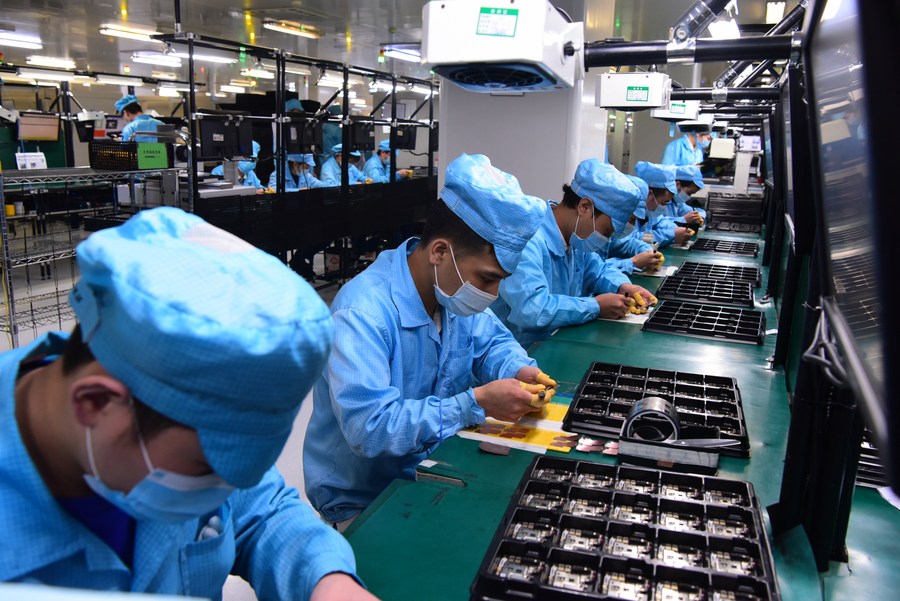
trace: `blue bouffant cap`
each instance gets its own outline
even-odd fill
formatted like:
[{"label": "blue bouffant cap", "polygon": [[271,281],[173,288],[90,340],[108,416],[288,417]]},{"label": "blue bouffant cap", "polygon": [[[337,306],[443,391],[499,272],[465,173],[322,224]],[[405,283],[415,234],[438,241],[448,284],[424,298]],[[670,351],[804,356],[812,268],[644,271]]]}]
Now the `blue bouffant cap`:
[{"label": "blue bouffant cap", "polygon": [[131,104],[138,103],[138,100],[136,96],[132,94],[127,94],[115,102],[115,106],[117,113],[122,113],[123,109]]},{"label": "blue bouffant cap", "polygon": [[[331,148],[331,152],[336,155],[342,153],[342,144],[337,144]],[[351,150],[347,153],[351,156],[360,157],[361,155],[360,151],[356,150]]]},{"label": "blue bouffant cap", "polygon": [[640,191],[632,181],[610,164],[592,157],[581,162],[576,169],[575,175],[570,185],[573,191],[580,196],[590,198],[597,209],[610,216],[616,233],[623,231],[627,223],[641,199]]},{"label": "blue bouffant cap", "polygon": [[638,188],[640,197],[641,199],[633,213],[638,219],[646,219],[646,202],[649,192],[649,185],[642,179],[636,176],[628,174],[624,175]]},{"label": "blue bouffant cap", "polygon": [[676,179],[679,181],[689,181],[697,185],[699,189],[704,189],[704,183],[702,173],[699,167],[695,165],[676,166]]},{"label": "blue bouffant cap", "polygon": [[390,141],[389,139],[385,139],[381,141],[380,141],[378,145],[378,150],[381,151],[390,151]]},{"label": "blue bouffant cap", "polygon": [[652,188],[664,188],[675,194],[677,193],[675,173],[675,168],[674,166],[651,163],[644,161],[638,161],[635,167],[635,174],[646,182]]},{"label": "blue bouffant cap", "polygon": [[167,417],[196,430],[206,458],[215,473],[237,488],[253,487],[277,459],[291,431],[300,404],[324,368],[334,334],[329,309],[313,288],[275,257],[179,208],[163,207],[141,211],[121,225],[95,232],[77,247],[77,261],[81,277],[70,293],[69,301],[82,328],[84,339],[101,366],[130,389],[134,397]]},{"label": "blue bouffant cap", "polygon": [[445,184],[440,196],[445,204],[474,231],[493,246],[500,266],[510,274],[514,271],[518,263],[522,250],[538,229],[547,207],[546,203],[535,197],[524,194],[516,178],[492,166],[488,157],[481,155],[469,155],[464,153],[452,161],[447,167],[445,175]]},{"label": "blue bouffant cap", "polygon": [[287,112],[292,110],[303,111],[302,105],[299,99],[294,98],[286,101],[284,109]]}]

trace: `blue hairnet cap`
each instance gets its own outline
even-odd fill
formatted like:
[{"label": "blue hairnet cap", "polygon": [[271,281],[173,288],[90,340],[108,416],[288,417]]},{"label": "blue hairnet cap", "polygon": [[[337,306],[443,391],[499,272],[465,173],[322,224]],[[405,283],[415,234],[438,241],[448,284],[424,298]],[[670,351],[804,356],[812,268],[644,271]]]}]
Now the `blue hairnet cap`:
[{"label": "blue hairnet cap", "polygon": [[252,157],[258,157],[261,147],[260,145],[256,140],[252,141]]},{"label": "blue hairnet cap", "polygon": [[[332,154],[340,154],[342,151],[342,144],[336,144],[331,150]],[[347,153],[351,156],[359,157],[362,154],[357,150],[352,150]]]},{"label": "blue hairnet cap", "polygon": [[481,155],[470,155],[463,153],[446,166],[445,183],[440,195],[444,203],[474,231],[493,246],[499,265],[509,273],[513,273],[518,263],[522,250],[538,229],[547,207],[546,203],[535,197],[524,194],[516,178],[492,166],[488,157]]},{"label": "blue hairnet cap", "polygon": [[640,219],[646,219],[646,202],[649,192],[649,185],[642,179],[634,175],[624,174],[638,189],[641,200],[633,211],[633,215]]},{"label": "blue hairnet cap", "polygon": [[302,105],[299,99],[294,98],[286,101],[284,109],[285,111],[289,111],[294,110],[303,111]]},{"label": "blue hairnet cap", "polygon": [[120,226],[97,231],[77,246],[77,261],[81,276],[68,297],[87,344],[102,367],[128,387],[135,398],[166,416],[196,430],[206,459],[214,471],[230,484],[243,489],[255,485],[276,460],[289,435],[300,404],[325,366],[334,331],[328,308],[313,288],[273,256],[195,216],[170,206],[141,211]]},{"label": "blue hairnet cap", "polygon": [[626,177],[613,166],[598,159],[592,158],[581,162],[578,166],[571,184],[572,190],[582,197],[590,198],[597,209],[610,216],[615,232],[621,232],[627,223],[640,200],[640,194],[638,188]]},{"label": "blue hairnet cap", "polygon": [[342,107],[337,104],[332,104],[327,108],[327,112],[332,115],[338,115],[342,114]]},{"label": "blue hairnet cap", "polygon": [[138,100],[136,96],[132,94],[127,94],[115,102],[115,107],[117,112],[121,113],[123,109],[129,105],[134,103],[138,103]]},{"label": "blue hairnet cap", "polygon": [[663,165],[642,161],[638,161],[635,167],[635,174],[646,182],[652,188],[664,188],[675,194],[677,190],[675,183],[675,169],[673,166]]},{"label": "blue hairnet cap", "polygon": [[702,174],[700,168],[695,165],[676,166],[676,179],[679,181],[689,181],[697,185],[699,189],[705,188]]},{"label": "blue hairnet cap", "polygon": [[385,139],[381,141],[380,141],[378,145],[378,150],[381,151],[390,151],[390,141],[389,139]]}]

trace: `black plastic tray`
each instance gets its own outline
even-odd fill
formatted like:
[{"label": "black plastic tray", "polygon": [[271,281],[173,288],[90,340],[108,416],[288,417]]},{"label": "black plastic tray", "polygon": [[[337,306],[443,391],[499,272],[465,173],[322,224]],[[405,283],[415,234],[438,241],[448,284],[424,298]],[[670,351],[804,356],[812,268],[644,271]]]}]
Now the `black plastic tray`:
[{"label": "black plastic tray", "polygon": [[753,288],[758,288],[761,284],[761,273],[759,268],[735,265],[692,262],[688,261],[681,264],[675,274],[678,276],[688,276],[703,277],[709,279],[743,282],[750,282]]},{"label": "black plastic tray", "polygon": [[563,423],[563,430],[617,439],[634,402],[647,396],[659,396],[673,403],[682,427],[682,438],[719,438],[741,440],[740,446],[716,449],[720,454],[741,457],[750,457],[750,444],[743,412],[740,391],[734,378],[606,363],[594,362],[586,371],[574,394]]},{"label": "black plastic tray", "polygon": [[579,601],[614,599],[721,599],[777,601],[781,599],[758,499],[748,482],[544,456],[537,456],[527,468],[499,526],[470,589],[471,600],[524,600]]},{"label": "black plastic tray", "polygon": [[757,242],[742,242],[704,238],[699,238],[690,248],[691,251],[706,252],[715,252],[743,256],[757,257],[759,250]]},{"label": "black plastic tray", "polygon": [[714,231],[719,231],[739,233],[761,233],[761,226],[756,224],[750,224],[737,221],[733,222],[729,221],[707,221],[706,226],[707,230]]},{"label": "black plastic tray", "polygon": [[642,326],[642,330],[647,331],[703,338],[708,338],[748,344],[763,344],[765,333],[766,319],[764,314],[759,311],[667,300],[662,302],[656,307]]},{"label": "black plastic tray", "polygon": [[728,306],[753,308],[754,300],[752,287],[749,282],[732,281],[677,274],[665,278],[655,295],[660,299],[682,300]]}]

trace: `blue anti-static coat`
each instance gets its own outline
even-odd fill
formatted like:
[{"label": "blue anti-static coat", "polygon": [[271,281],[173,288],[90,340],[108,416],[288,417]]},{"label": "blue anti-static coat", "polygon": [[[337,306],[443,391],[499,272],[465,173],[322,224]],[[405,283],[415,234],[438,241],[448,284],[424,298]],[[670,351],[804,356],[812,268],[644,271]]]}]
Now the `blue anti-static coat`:
[{"label": "blue anti-static coat", "polygon": [[[302,172],[295,176],[289,170],[285,170],[287,176],[285,180],[285,191],[294,191],[306,188],[313,188],[330,187],[315,176],[311,168]],[[277,187],[277,177],[281,170],[277,169],[271,173],[267,187],[274,189]]]},{"label": "blue anti-static coat", "polygon": [[[363,170],[364,176],[372,179],[374,183],[390,183],[390,162],[383,164],[377,152],[366,161]],[[399,175],[399,170],[395,174],[395,181],[402,179]]]},{"label": "blue anti-static coat", "polygon": [[[323,165],[320,172],[320,180],[328,186],[341,186],[341,165],[337,163],[336,159],[333,155]],[[355,165],[350,163],[348,173],[349,185],[365,182],[367,178]]]},{"label": "blue anti-static coat", "polygon": [[[66,335],[48,334],[31,345],[0,355],[0,528],[4,534],[0,551],[0,581],[40,583],[75,588],[140,592],[219,599],[228,573],[235,573],[250,582],[261,600],[307,600],[318,580],[332,572],[356,573],[353,553],[347,541],[319,518],[307,504],[300,500],[296,490],[288,487],[273,467],[254,488],[234,492],[216,513],[180,524],[139,521],[135,533],[134,570],[122,563],[117,554],[54,500],[22,443],[15,417],[14,388],[20,362],[26,358],[61,353]],[[213,514],[219,516],[223,524],[221,535],[198,541],[198,534]]]},{"label": "blue anti-static coat", "polygon": [[665,149],[661,162],[664,165],[674,165],[678,166],[685,165],[692,165],[702,163],[704,159],[703,151],[700,147],[694,148],[686,134],[681,137],[668,143]]},{"label": "blue anti-static coat", "polygon": [[303,457],[306,491],[310,502],[328,519],[337,523],[359,514],[396,478],[414,479],[416,466],[445,439],[463,428],[485,422],[485,412],[475,401],[473,386],[515,376],[522,367],[535,364],[490,311],[462,318],[442,309],[442,331],[427,313],[408,268],[407,257],[419,240],[412,238],[393,250],[382,252],[371,266],[340,289],[331,306],[335,329],[334,345],[325,370],[314,388],[314,408],[304,446]]},{"label": "blue anti-static coat", "polygon": [[515,272],[500,283],[499,299],[490,307],[507,326],[523,347],[528,348],[532,343],[548,337],[556,328],[584,323],[598,317],[600,309],[594,295],[616,292],[621,285],[629,282],[627,276],[592,252],[586,253],[566,247],[552,211],[548,210],[538,231],[525,247]]},{"label": "blue anti-static coat", "polygon": [[612,265],[625,274],[632,274],[636,269],[631,257],[646,251],[653,250],[651,246],[642,240],[636,228],[630,235],[623,238],[615,238],[611,239],[609,244],[605,250],[598,253],[606,262]]},{"label": "blue anti-static coat", "polygon": [[[239,185],[247,186],[251,186],[257,189],[263,189],[263,185],[256,174],[254,170],[250,170],[248,173],[244,174],[244,178]],[[224,167],[220,165],[214,168],[210,173],[217,176],[224,176]]]},{"label": "blue anti-static coat", "polygon": [[123,127],[121,134],[123,141],[150,142],[157,142],[156,136],[139,135],[135,136],[133,140],[130,139],[133,132],[157,131],[159,125],[164,124],[150,115],[141,114]]}]

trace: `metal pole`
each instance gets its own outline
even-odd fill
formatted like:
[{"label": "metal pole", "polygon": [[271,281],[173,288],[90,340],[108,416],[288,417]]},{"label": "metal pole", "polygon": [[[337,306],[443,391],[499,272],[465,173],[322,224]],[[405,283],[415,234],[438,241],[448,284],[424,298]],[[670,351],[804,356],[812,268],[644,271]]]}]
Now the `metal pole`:
[{"label": "metal pole", "polygon": [[396,172],[396,146],[397,138],[396,134],[397,122],[397,110],[396,98],[397,84],[396,77],[393,73],[391,77],[392,86],[392,90],[390,95],[391,99],[391,117],[390,140],[390,165],[389,182],[394,184]]},{"label": "metal pole", "polygon": [[[793,35],[780,35],[780,36],[745,38],[723,40],[705,39],[694,40],[694,47],[689,59],[694,62],[709,62],[746,59],[750,60],[783,59],[790,58],[795,44]],[[584,63],[586,68],[631,65],[660,64],[669,62],[669,43],[664,41],[646,42],[610,42],[604,41],[587,43],[584,50]],[[683,62],[687,55],[681,55],[678,62]]]},{"label": "metal pole", "polygon": [[[188,48],[189,88],[188,101],[189,113],[188,113],[190,137],[190,144],[195,145],[197,138],[197,130],[196,115],[197,107],[196,103],[195,76],[194,43],[193,37],[188,38]],[[188,177],[189,206],[193,207],[194,199],[199,198],[199,182],[197,179],[197,170],[198,164],[196,152],[191,152]]]},{"label": "metal pole", "polygon": [[671,90],[671,100],[698,100],[710,102],[723,102],[737,100],[777,100],[780,96],[780,90],[776,88],[729,88],[718,90],[711,88],[699,88],[697,89],[685,88]]},{"label": "metal pole", "polygon": [[75,167],[74,142],[73,135],[71,97],[69,82],[65,81],[61,81],[59,94],[60,104],[59,109],[63,120],[65,156],[66,156],[66,166],[71,167]]}]

